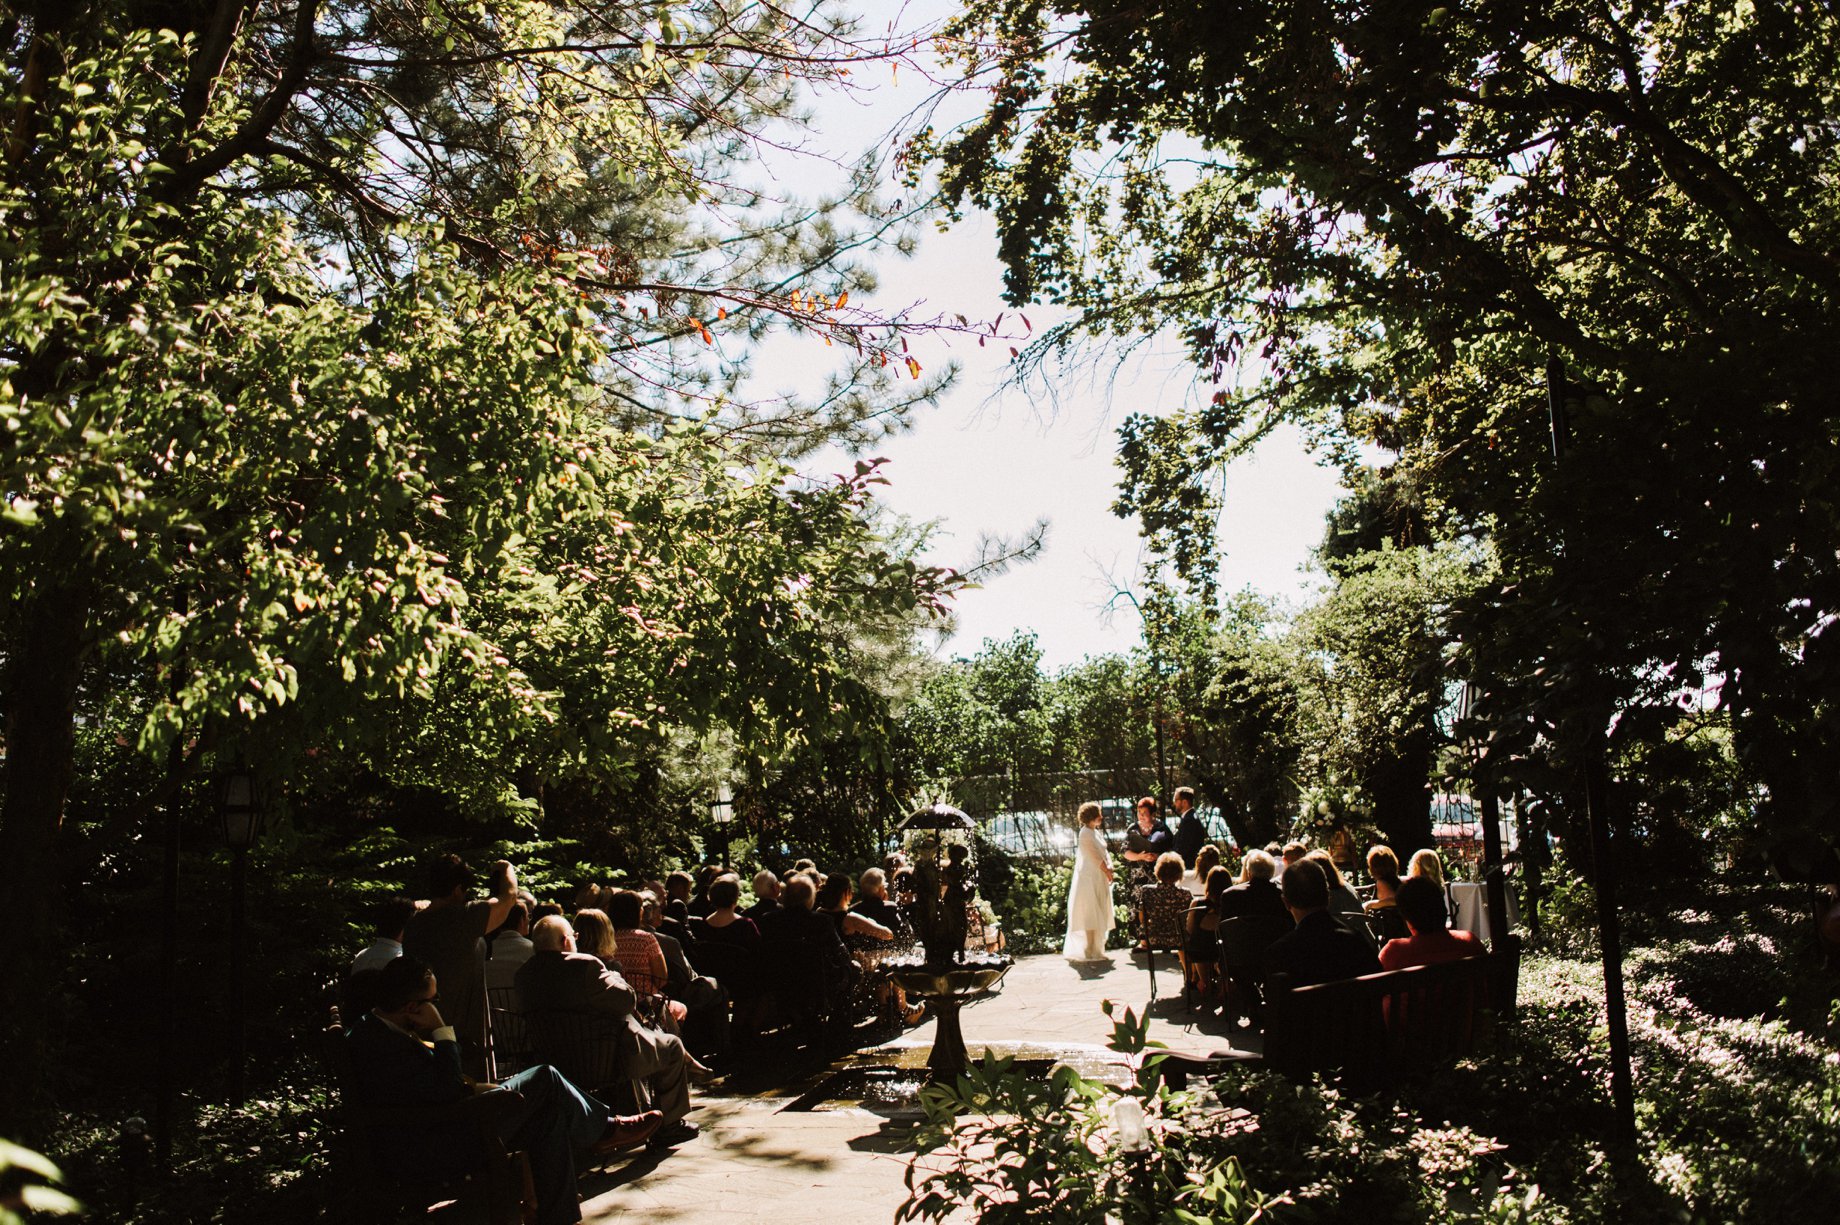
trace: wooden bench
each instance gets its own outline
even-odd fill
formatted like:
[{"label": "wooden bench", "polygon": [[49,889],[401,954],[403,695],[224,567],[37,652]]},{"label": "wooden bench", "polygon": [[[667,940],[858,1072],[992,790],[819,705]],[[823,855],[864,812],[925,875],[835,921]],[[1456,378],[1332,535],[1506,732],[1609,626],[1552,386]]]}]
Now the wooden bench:
[{"label": "wooden bench", "polygon": [[1308,986],[1293,986],[1285,975],[1273,975],[1267,982],[1268,1018],[1263,1061],[1287,1075],[1334,1074],[1356,1088],[1378,1086],[1485,1048],[1497,1024],[1511,1022],[1517,1005],[1520,940],[1508,935],[1492,953],[1431,966],[1420,966]]},{"label": "wooden bench", "polygon": [[1271,975],[1264,984],[1265,1006],[1264,1053],[1171,1051],[1163,1058],[1161,1074],[1173,1087],[1182,1088],[1188,1075],[1216,1071],[1231,1062],[1260,1062],[1299,1080],[1317,1073],[1335,1077],[1357,1092],[1377,1088],[1490,1046],[1498,1026],[1513,1021],[1517,1006],[1520,939],[1510,934],[1489,954],[1431,966],[1423,966],[1298,987],[1285,975]]},{"label": "wooden bench", "polygon": [[[335,1024],[318,1035],[318,1059],[337,1090],[335,1164],[344,1170],[357,1199],[351,1219],[381,1223],[439,1215],[442,1220],[471,1221],[486,1225],[528,1225],[535,1220],[536,1200],[526,1153],[507,1150],[496,1129],[498,1111],[511,1104],[508,1094],[482,1093],[445,1106],[378,1106],[365,1104],[358,1088],[343,1028]],[[413,1168],[400,1161],[402,1135],[413,1132],[436,1132],[457,1137],[459,1174]]]}]

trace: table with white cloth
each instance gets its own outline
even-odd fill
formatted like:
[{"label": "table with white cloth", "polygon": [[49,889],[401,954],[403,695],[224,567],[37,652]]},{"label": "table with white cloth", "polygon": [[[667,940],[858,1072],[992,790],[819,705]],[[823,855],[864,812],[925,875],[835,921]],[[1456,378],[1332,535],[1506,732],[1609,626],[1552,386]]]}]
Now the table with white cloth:
[{"label": "table with white cloth", "polygon": [[[1457,882],[1449,885],[1455,908],[1454,927],[1468,931],[1485,941],[1491,940],[1486,886],[1479,882]],[[1506,915],[1510,932],[1519,925],[1515,893],[1512,888],[1505,888]]]}]

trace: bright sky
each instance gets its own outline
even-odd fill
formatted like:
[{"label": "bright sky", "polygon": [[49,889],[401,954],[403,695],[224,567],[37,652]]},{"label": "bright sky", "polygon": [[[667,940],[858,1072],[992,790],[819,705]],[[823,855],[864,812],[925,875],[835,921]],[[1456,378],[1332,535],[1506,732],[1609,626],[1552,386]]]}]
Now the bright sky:
[{"label": "bright sky", "polygon": [[[985,639],[1006,637],[1020,628],[1036,632],[1050,669],[1096,654],[1127,650],[1141,641],[1140,625],[1128,602],[1113,600],[1117,589],[1137,586],[1144,556],[1134,521],[1119,520],[1108,508],[1117,495],[1116,429],[1130,412],[1172,410],[1188,396],[1191,372],[1171,349],[1134,359],[1117,373],[1103,360],[1088,374],[1054,379],[1054,403],[1038,403],[1006,384],[1008,345],[934,338],[913,341],[913,354],[930,370],[957,358],[964,370],[937,407],[923,414],[911,433],[879,443],[868,454],[888,458],[883,502],[907,518],[940,524],[927,560],[962,567],[969,564],[981,534],[1020,535],[1044,517],[1051,525],[1041,555],[959,598],[956,635],[940,649],[946,656],[974,654]],[[1296,434],[1281,432],[1229,471],[1221,533],[1223,590],[1252,589],[1294,601],[1316,583],[1304,568],[1338,490],[1335,475],[1309,458]],[[882,259],[880,304],[895,309],[921,300],[918,316],[959,314],[986,321],[1004,310],[993,220],[970,213],[949,232],[926,231],[912,260]],[[873,144],[924,96],[915,83],[878,85],[860,98],[820,97],[813,106],[823,145],[846,157]],[[764,355],[769,368],[798,369],[792,347]],[[1024,311],[1038,329],[1055,317],[1046,308]],[[813,465],[847,466],[840,454]]]}]

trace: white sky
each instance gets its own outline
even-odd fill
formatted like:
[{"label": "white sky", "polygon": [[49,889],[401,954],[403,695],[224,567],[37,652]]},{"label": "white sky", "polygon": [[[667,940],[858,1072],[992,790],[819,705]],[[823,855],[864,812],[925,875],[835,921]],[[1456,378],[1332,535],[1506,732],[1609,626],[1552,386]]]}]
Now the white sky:
[{"label": "white sky", "polygon": [[[1054,404],[1037,404],[1004,384],[1009,362],[1007,343],[935,337],[912,340],[912,354],[931,371],[957,358],[963,373],[935,408],[922,414],[913,431],[871,447],[868,455],[887,457],[884,503],[909,519],[939,522],[928,561],[964,567],[983,532],[1019,535],[1043,517],[1051,524],[1040,558],[959,597],[956,633],[940,653],[969,656],[988,638],[1005,638],[1019,628],[1036,631],[1050,669],[1140,643],[1140,624],[1126,602],[1108,612],[1116,587],[1137,584],[1143,556],[1135,522],[1117,519],[1108,508],[1117,495],[1116,429],[1130,412],[1170,410],[1186,400],[1192,374],[1172,348],[1135,358],[1112,378],[1110,364],[1095,365],[1095,374],[1054,380]],[[1295,433],[1284,430],[1230,470],[1220,532],[1222,590],[1252,589],[1288,600],[1299,600],[1316,581],[1303,570],[1339,488],[1334,473],[1311,460]],[[985,322],[1004,310],[993,220],[984,214],[971,214],[949,232],[926,231],[911,261],[890,255],[879,263],[881,305],[895,310],[922,301],[916,316],[961,314]],[[846,160],[881,139],[925,94],[911,75],[899,84],[877,84],[852,98],[826,95],[813,102],[821,144]],[[788,338],[768,343],[759,368],[767,379],[797,377],[810,343]],[[816,472],[848,466],[841,452],[809,465]],[[1044,307],[1025,310],[1037,330],[1057,317]]]}]

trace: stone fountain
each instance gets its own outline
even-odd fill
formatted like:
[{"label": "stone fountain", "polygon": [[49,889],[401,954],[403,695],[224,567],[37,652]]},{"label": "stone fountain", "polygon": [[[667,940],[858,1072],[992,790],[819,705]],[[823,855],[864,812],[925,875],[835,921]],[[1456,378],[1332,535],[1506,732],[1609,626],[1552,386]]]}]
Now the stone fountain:
[{"label": "stone fountain", "polygon": [[913,954],[882,963],[910,999],[922,999],[937,1022],[928,1068],[934,1079],[955,1078],[967,1068],[968,1058],[960,1021],[961,1007],[989,994],[1014,963],[1007,954],[966,951],[967,907],[971,892],[965,863],[941,863],[946,831],[975,829],[969,816],[951,805],[935,804],[913,813],[899,827],[908,833],[930,832],[931,852],[914,863],[915,903],[910,916],[920,945]]}]

